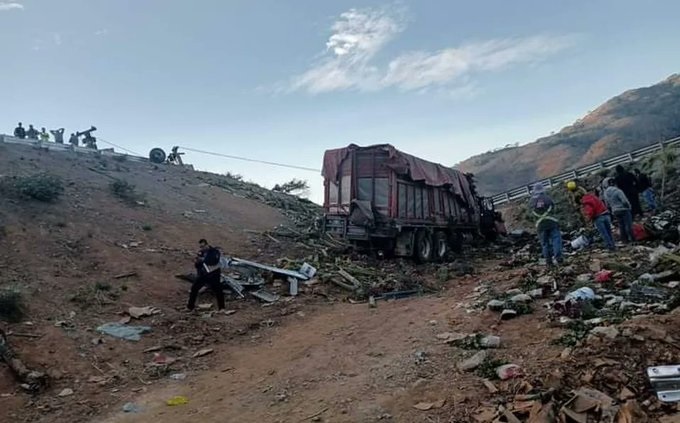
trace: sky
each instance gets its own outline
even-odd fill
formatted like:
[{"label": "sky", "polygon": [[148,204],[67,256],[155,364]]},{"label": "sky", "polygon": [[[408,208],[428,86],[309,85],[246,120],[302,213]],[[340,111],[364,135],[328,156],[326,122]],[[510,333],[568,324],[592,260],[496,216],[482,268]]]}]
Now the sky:
[{"label": "sky", "polygon": [[[10,134],[18,121],[49,129],[65,127],[67,134],[96,125],[100,147],[110,147],[104,140],[145,156],[152,147],[169,149],[174,145],[320,170],[324,150],[354,144],[390,143],[404,151],[448,166],[505,144],[530,142],[568,125],[609,98],[631,88],[650,85],[680,71],[678,48],[680,1],[601,0],[597,1],[494,0],[466,1],[449,0],[405,1],[288,0],[0,0],[0,133]],[[309,180],[311,200],[321,202],[323,187],[319,172],[278,167],[189,152],[183,158],[200,169],[220,173],[232,172],[267,187],[295,178]]]}]

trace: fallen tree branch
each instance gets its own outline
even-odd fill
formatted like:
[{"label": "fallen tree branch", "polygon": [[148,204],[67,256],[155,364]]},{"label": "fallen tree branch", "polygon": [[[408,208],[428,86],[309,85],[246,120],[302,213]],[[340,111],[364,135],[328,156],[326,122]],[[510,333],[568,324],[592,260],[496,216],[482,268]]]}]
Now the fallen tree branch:
[{"label": "fallen tree branch", "polygon": [[6,333],[0,329],[0,359],[6,363],[12,371],[17,379],[22,383],[22,387],[31,391],[37,391],[47,386],[48,379],[45,373],[29,369],[16,355],[7,341]]}]

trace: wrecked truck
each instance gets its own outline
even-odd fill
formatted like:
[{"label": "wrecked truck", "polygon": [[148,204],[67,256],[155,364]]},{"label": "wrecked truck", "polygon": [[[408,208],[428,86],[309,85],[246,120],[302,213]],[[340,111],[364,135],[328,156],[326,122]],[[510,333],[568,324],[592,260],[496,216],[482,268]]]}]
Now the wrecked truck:
[{"label": "wrecked truck", "polygon": [[444,260],[450,250],[459,251],[465,242],[477,237],[493,238],[496,234],[495,220],[498,216],[490,199],[477,196],[472,175],[409,155],[388,144],[373,145],[364,147],[352,144],[347,147],[325,151],[322,173],[325,187],[323,230],[328,234],[346,239],[359,248],[376,251],[386,256],[412,257],[421,262]]}]

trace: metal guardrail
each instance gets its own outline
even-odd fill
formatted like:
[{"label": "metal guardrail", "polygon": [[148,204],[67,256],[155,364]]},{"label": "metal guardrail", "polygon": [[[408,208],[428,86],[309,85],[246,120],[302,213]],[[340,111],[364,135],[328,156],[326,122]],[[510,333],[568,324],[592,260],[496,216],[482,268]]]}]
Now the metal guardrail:
[{"label": "metal guardrail", "polygon": [[571,180],[587,176],[605,169],[610,169],[615,167],[620,164],[632,163],[653,155],[658,152],[668,147],[680,146],[680,137],[676,137],[662,142],[649,145],[624,154],[609,158],[599,162],[591,164],[540,180],[494,195],[490,198],[495,206],[499,206],[506,203],[531,196],[531,187],[540,182],[544,187],[549,188],[561,183]]},{"label": "metal guardrail", "polygon": [[22,139],[7,135],[0,134],[0,143],[27,145],[46,149],[50,151],[60,151],[107,156],[116,157],[125,157],[126,160],[142,162],[149,162],[148,158],[120,153],[115,152],[113,148],[103,149],[93,149],[75,146],[68,144],[61,144],[53,142],[43,142],[39,140]]}]

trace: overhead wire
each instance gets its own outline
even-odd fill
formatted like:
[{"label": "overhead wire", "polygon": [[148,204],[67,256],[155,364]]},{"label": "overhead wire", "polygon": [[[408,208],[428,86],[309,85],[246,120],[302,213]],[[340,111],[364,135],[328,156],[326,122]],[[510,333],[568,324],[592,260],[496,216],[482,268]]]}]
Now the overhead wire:
[{"label": "overhead wire", "polygon": [[98,137],[97,140],[102,142],[104,143],[120,149],[128,153],[138,156],[143,156],[143,155],[128,149],[119,145],[115,144],[100,137]]},{"label": "overhead wire", "polygon": [[[243,161],[268,165],[293,169],[314,172],[320,173],[321,169],[283,163],[250,158],[246,157],[202,150],[184,146],[178,146],[183,150],[196,153],[209,155]],[[143,156],[143,155],[99,137],[98,140],[131,154],[138,156]]]},{"label": "overhead wire", "polygon": [[206,151],[183,146],[178,147],[184,150],[192,152],[197,153],[210,155],[232,159],[275,166],[294,169],[307,171],[320,173],[322,171],[320,169],[288,164],[257,159],[255,159],[239,156],[225,154],[221,153],[213,152]]}]

